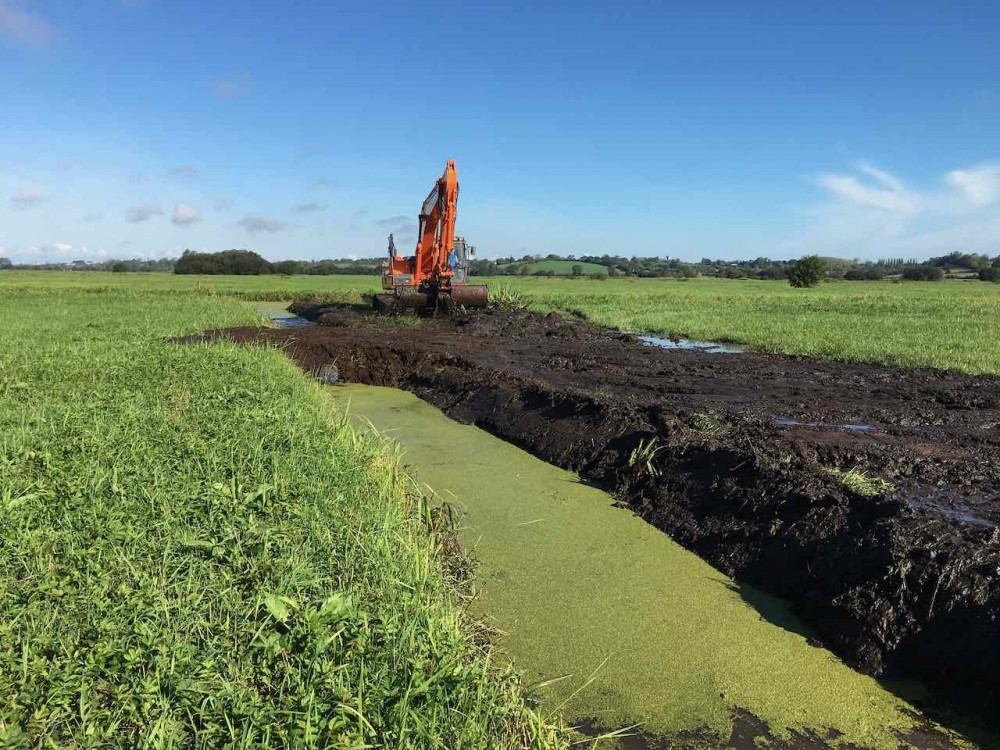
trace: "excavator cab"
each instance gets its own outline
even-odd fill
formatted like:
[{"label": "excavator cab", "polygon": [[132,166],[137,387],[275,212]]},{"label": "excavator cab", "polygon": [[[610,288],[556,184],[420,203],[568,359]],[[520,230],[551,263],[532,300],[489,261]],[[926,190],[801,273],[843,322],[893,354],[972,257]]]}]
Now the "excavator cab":
[{"label": "excavator cab", "polygon": [[438,179],[425,200],[420,211],[417,247],[414,255],[406,257],[398,255],[393,236],[389,235],[389,258],[383,262],[382,287],[393,294],[376,295],[373,299],[374,308],[384,312],[400,312],[406,310],[415,310],[421,313],[449,313],[460,307],[485,307],[488,301],[487,286],[468,284],[469,266],[476,249],[455,234],[459,188],[455,163],[449,159],[442,177]]},{"label": "excavator cab", "polygon": [[453,262],[451,263],[454,274],[452,278],[453,284],[466,284],[468,281],[468,275],[470,262],[475,253],[475,247],[466,244],[464,238],[456,237],[454,242],[453,251]]}]

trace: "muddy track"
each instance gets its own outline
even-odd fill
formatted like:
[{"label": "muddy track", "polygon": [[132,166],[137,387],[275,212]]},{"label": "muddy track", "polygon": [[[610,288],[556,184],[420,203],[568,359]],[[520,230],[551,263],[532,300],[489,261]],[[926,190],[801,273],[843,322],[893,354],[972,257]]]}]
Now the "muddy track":
[{"label": "muddy track", "polygon": [[[654,348],[629,335],[606,332],[582,322],[524,312],[486,311],[468,317],[403,325],[351,312],[302,307],[298,311],[325,324],[295,329],[230,329],[200,336],[280,346],[304,369],[315,372],[334,363],[342,380],[402,388],[413,392],[458,420],[471,423],[608,489],[637,513],[724,572],[793,601],[828,646],[856,668],[871,674],[915,676],[968,704],[992,705],[1000,690],[1000,379],[752,354],[722,355]],[[851,483],[848,471],[886,483]]]}]

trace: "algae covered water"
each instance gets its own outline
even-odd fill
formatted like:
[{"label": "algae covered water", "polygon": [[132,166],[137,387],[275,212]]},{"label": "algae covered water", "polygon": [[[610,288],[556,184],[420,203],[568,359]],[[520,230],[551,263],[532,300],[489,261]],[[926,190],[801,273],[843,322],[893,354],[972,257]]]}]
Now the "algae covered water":
[{"label": "algae covered water", "polygon": [[500,630],[499,646],[538,688],[543,707],[574,721],[612,728],[639,724],[648,734],[695,736],[724,743],[751,717],[760,738],[794,739],[793,730],[825,741],[894,748],[915,726],[907,705],[874,680],[850,670],[826,650],[809,645],[808,633],[783,602],[732,581],[631,513],[613,506],[612,497],[472,426],[458,424],[407,392],[352,384],[330,390],[337,402],[403,447],[405,463],[442,498],[465,512],[461,540],[479,562],[476,573],[481,593],[473,606]]}]

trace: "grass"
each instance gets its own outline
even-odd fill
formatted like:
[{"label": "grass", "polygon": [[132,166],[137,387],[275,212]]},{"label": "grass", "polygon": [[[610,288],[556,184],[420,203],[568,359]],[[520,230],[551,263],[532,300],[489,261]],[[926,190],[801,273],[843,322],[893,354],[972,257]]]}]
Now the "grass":
[{"label": "grass", "polygon": [[878,477],[870,477],[861,471],[851,470],[846,471],[834,468],[825,468],[825,472],[840,482],[848,489],[864,497],[873,497],[890,493],[893,489],[892,484]]},{"label": "grass", "polygon": [[[813,289],[793,289],[785,282],[706,280],[609,279],[602,281],[561,279],[505,278],[484,280],[491,285],[502,285],[520,293],[536,310],[580,313],[599,324],[625,330],[746,344],[763,351],[842,360],[940,368],[980,374],[1000,374],[1000,285],[968,281],[922,282],[830,282]],[[379,282],[375,276],[212,277],[109,273],[0,271],[0,289],[130,288],[172,294],[186,291],[275,300],[314,295],[337,301],[358,301],[363,293],[375,291]]]},{"label": "grass", "polygon": [[[599,727],[641,726],[644,731],[661,734],[697,729],[710,736],[705,746],[723,746],[732,732],[732,708],[746,709],[766,722],[776,735],[788,738],[791,730],[813,729],[823,736],[830,727],[844,733],[835,744],[894,749],[902,745],[895,733],[914,726],[903,702],[871,678],[854,672],[826,651],[809,644],[808,632],[784,603],[750,587],[739,586],[631,512],[613,506],[613,498],[473,426],[456,423],[412,394],[385,388],[351,385],[331,389],[330,397],[399,442],[418,477],[466,513],[459,539],[478,559],[476,611],[492,617],[503,634],[499,645],[537,686],[545,714],[561,713],[569,723],[595,718]],[[656,443],[646,443],[637,453],[637,462],[654,459]]]},{"label": "grass", "polygon": [[841,360],[942,368],[980,374],[1000,374],[1000,300],[1000,285],[972,282],[847,282],[823,284],[813,289],[794,289],[784,282],[709,280],[677,281],[655,280],[611,280],[598,282],[549,279],[520,281],[519,286],[537,310],[580,311],[595,323],[620,329],[744,344],[763,351]]},{"label": "grass", "polygon": [[[927,282],[844,282],[823,284],[814,289],[792,289],[786,282],[710,280],[614,279],[605,280],[508,278],[484,280],[517,292],[536,310],[580,314],[599,324],[623,330],[741,343],[764,351],[850,361],[948,369],[980,374],[1000,374],[1000,285],[961,281]],[[0,271],[0,289],[138,289],[169,295],[186,291],[237,296],[245,299],[278,300],[311,295],[341,302],[359,302],[363,293],[375,291],[379,282],[376,276],[176,276],[169,274],[130,274],[36,271]]]},{"label": "grass", "polygon": [[233,299],[185,294],[23,292],[0,295],[0,558],[0,746],[197,748],[320,747],[557,747],[562,741],[525,705],[517,677],[494,661],[444,569],[439,541],[426,528],[427,507],[388,447],[353,431],[341,414],[324,409],[320,387],[309,383],[278,351],[167,343],[166,337],[254,320],[251,306]]}]

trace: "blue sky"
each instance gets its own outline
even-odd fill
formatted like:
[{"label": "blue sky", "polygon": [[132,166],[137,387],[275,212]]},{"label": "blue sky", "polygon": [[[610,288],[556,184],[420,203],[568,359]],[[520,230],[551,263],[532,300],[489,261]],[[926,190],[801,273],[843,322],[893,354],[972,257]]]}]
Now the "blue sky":
[{"label": "blue sky", "polygon": [[521,253],[631,254],[682,257],[791,257],[811,252],[848,257],[925,256],[958,250],[1000,253],[1000,4],[993,2],[423,2],[231,2],[227,0],[0,0],[0,253],[21,262],[176,255],[183,249],[253,248],[270,258],[371,256],[383,253],[388,231],[410,243],[419,206],[448,157],[457,160],[462,188],[458,229],[487,257]]}]

